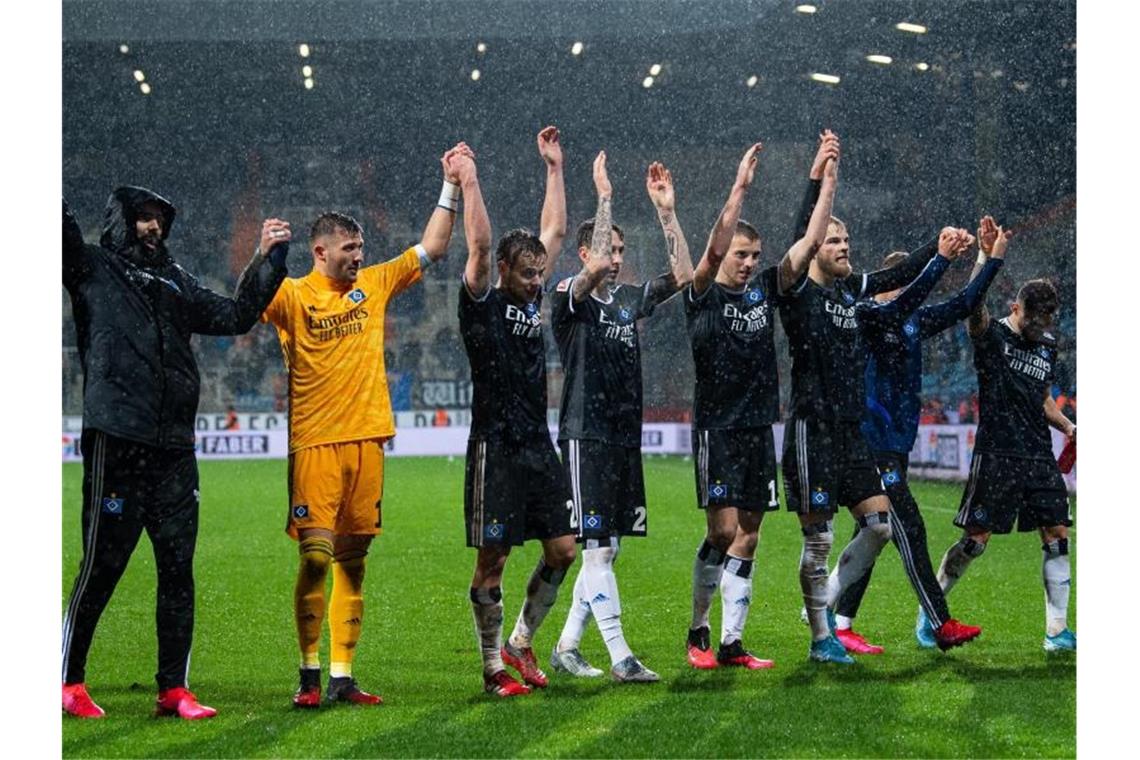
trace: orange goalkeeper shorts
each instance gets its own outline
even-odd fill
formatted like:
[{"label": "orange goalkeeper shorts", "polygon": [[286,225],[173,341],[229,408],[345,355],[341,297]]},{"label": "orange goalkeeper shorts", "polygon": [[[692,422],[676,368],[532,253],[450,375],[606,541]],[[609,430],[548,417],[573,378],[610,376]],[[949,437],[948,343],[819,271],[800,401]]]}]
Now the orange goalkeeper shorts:
[{"label": "orange goalkeeper shorts", "polygon": [[384,459],[383,439],[371,439],[352,442],[312,446],[293,452],[289,458],[289,475],[290,505],[286,531],[295,540],[299,531],[307,529],[327,529],[338,535],[378,535],[381,531]]}]

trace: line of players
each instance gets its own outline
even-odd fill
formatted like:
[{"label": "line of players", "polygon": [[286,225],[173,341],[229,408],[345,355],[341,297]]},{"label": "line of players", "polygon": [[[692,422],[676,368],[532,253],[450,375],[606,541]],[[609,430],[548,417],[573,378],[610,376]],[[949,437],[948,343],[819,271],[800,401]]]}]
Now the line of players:
[{"label": "line of players", "polygon": [[[1000,270],[1012,234],[985,216],[975,236],[950,226],[912,254],[891,253],[880,270],[853,274],[846,225],[832,215],[840,157],[840,138],[825,130],[811,167],[795,240],[776,265],[760,269],[761,236],[740,214],[763,145],[751,145],[740,162],[730,194],[694,270],[676,213],[672,174],[658,162],[649,167],[645,183],[665,236],[668,271],[639,285],[620,283],[625,235],[615,223],[604,150],[593,161],[597,214],[579,226],[576,241],[581,270],[550,289],[552,325],[565,375],[560,409],[559,460],[547,431],[545,358],[540,309],[567,224],[557,129],[547,128],[539,137],[540,154],[557,147],[559,172],[549,171],[540,237],[518,228],[501,236],[494,252],[498,281],[492,286],[491,231],[471,150],[452,153],[447,161],[461,188],[468,250],[458,313],[474,387],[465,481],[466,544],[478,550],[470,594],[487,691],[506,698],[548,685],[531,645],[582,545],[568,618],[549,660],[555,670],[586,678],[603,675],[580,654],[579,642],[593,618],[610,655],[612,678],[628,683],[659,680],[633,653],[624,636],[615,567],[622,536],[645,536],[647,515],[640,451],[642,388],[638,322],[675,294],[682,295],[696,370],[692,434],[698,505],[705,510],[707,529],[693,565],[693,614],[687,638],[688,661],[698,670],[730,665],[759,670],[773,665],[744,649],[742,634],[751,601],[754,558],[763,514],[779,508],[773,426],[779,416],[773,318],[779,310],[792,357],[792,397],[782,460],[786,507],[798,514],[804,539],[799,572],[812,661],[852,664],[849,653],[880,653],[851,628],[878,552],[893,538],[921,605],[915,632],[921,646],[945,649],[970,641],[982,631],[951,618],[945,597],[993,533],[1038,529],[1043,539],[1048,651],[1075,650],[1075,637],[1067,627],[1069,506],[1064,484],[1051,452],[1048,424],[1074,438],[1075,426],[1057,410],[1048,392],[1055,360],[1057,293],[1046,280],[1023,285],[1006,319],[991,320],[983,303],[986,290]],[[980,389],[980,422],[970,475],[955,524],[965,529],[935,574],[930,563],[923,521],[907,483],[907,459],[917,432],[922,340],[967,318]],[[544,546],[512,634],[503,642],[501,576],[512,547],[537,538]],[[968,286],[945,303],[918,308],[942,275],[976,240],[980,251]],[[856,533],[829,574],[833,515],[843,505],[857,519]],[[708,609],[718,588],[723,601],[719,650],[711,650]]]}]

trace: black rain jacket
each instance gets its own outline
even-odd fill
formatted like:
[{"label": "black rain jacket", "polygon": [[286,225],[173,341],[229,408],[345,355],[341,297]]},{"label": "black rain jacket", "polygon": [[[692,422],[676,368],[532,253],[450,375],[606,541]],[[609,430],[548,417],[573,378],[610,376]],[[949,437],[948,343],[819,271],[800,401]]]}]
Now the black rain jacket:
[{"label": "black rain jacket", "polygon": [[86,245],[79,226],[64,199],[62,279],[72,301],[79,353],[84,373],[83,427],[152,446],[167,448],[195,448],[194,425],[201,383],[190,343],[191,334],[236,335],[250,331],[286,276],[283,256],[277,262],[257,252],[242,274],[232,299],[203,287],[161,247],[151,252],[136,241],[135,211],[147,201],[162,207],[162,239],[167,239],[176,213],[172,203],[151,191],[136,186],[116,189],[107,202],[100,245]]}]

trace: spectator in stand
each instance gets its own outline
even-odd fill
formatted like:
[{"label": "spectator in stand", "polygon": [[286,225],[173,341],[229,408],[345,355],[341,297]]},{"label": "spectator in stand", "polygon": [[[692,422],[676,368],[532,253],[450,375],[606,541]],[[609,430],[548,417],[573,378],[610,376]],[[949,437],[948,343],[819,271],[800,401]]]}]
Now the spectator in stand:
[{"label": "spectator in stand", "polygon": [[240,428],[237,414],[233,405],[232,404],[227,406],[223,430],[237,430]]}]

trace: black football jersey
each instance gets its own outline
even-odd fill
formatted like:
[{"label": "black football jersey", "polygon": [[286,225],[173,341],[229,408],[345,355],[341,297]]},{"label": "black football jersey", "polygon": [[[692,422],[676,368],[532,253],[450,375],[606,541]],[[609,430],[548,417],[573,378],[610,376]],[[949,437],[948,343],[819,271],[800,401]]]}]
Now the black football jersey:
[{"label": "black football jersey", "polygon": [[774,336],[776,307],[778,302],[778,268],[774,266],[758,272],[742,290],[735,292],[714,281],[703,294],[696,296],[691,285],[683,294],[696,378],[693,407],[693,426],[698,429],[740,429],[770,425],[779,419],[779,390]]},{"label": "black football jersey", "polygon": [[1043,406],[1046,394],[1052,385],[1056,354],[1055,348],[1026,340],[1009,326],[1007,319],[992,320],[983,334],[973,338],[975,368],[977,372],[979,395],[979,422],[974,451],[1031,458],[1052,458],[1052,442]]},{"label": "black football jersey", "polygon": [[471,437],[520,440],[537,435],[548,436],[545,348],[541,320],[541,291],[534,303],[516,304],[500,289],[491,287],[483,298],[474,298],[465,285],[461,284],[458,310],[460,329],[471,369],[473,389]]},{"label": "black football jersey", "polygon": [[639,448],[641,444],[642,400],[642,376],[639,339],[636,321],[653,313],[656,304],[649,296],[649,283],[634,285],[619,284],[612,290],[608,301],[603,301],[592,293],[576,304],[571,296],[573,277],[560,281],[551,294],[552,325],[565,375],[561,399],[559,440],[578,439],[598,440],[614,445]]}]

